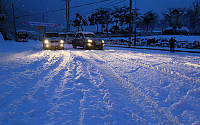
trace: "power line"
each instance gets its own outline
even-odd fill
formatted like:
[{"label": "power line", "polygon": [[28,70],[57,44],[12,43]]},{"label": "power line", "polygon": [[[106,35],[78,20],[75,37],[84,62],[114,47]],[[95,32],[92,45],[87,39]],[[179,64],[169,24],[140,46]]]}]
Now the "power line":
[{"label": "power line", "polygon": [[109,1],[110,0],[101,0],[103,1],[94,2],[90,3],[77,6],[71,7],[69,8],[75,8],[85,6],[94,4],[104,2]]},{"label": "power line", "polygon": [[59,10],[55,10],[43,12],[42,13],[40,12],[41,13],[29,14],[21,16],[16,16],[16,18],[24,17],[29,16],[39,15],[45,13],[51,13],[60,11],[65,10],[67,9],[57,9]]},{"label": "power line", "polygon": [[[69,8],[72,9],[76,8],[90,5],[99,3],[108,1],[110,0],[103,0],[95,2],[94,2],[81,5],[72,7]],[[29,14],[21,16],[16,16],[16,18],[24,17],[27,16],[31,16],[43,14],[44,13],[39,12],[41,13]],[[51,13],[60,11],[65,10],[66,10],[66,8],[62,8],[64,9],[61,9],[49,11],[43,12],[46,13]]]},{"label": "power line", "polygon": [[120,1],[114,4],[107,6],[103,7],[105,8],[108,7],[113,6],[120,3],[125,2],[127,0],[123,0],[121,1]]},{"label": "power line", "polygon": [[[112,1],[113,4],[110,3],[112,2],[109,3],[104,5],[102,6],[105,6],[101,8],[105,8],[113,6],[121,3],[126,1],[127,0],[122,0],[116,3],[113,3]],[[91,11],[87,12],[89,11],[81,13],[80,14],[88,15],[87,14],[95,12],[95,10]],[[115,1],[117,0],[113,0]],[[110,6],[109,4],[110,4],[111,4]],[[97,9],[97,8],[96,7],[96,9]]]}]

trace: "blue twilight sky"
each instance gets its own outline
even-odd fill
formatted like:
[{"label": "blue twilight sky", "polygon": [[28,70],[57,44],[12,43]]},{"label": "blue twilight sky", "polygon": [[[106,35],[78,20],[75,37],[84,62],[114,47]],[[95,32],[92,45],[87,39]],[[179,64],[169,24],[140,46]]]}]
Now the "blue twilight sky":
[{"label": "blue twilight sky", "polygon": [[[52,10],[57,10],[66,8],[65,7],[65,1],[63,0],[17,0],[13,0],[15,8],[16,14],[16,16],[23,16],[21,15],[40,13]],[[165,11],[169,8],[187,8],[191,7],[194,0],[137,0],[136,2],[137,8],[139,8],[141,13],[144,13],[150,10],[156,11],[155,12],[159,15],[161,15],[161,12]],[[129,6],[129,1],[131,0],[126,0],[125,1],[118,4],[117,3],[123,0],[108,0],[107,2],[103,2],[96,4],[75,8],[70,9],[70,18],[73,19],[75,18],[75,13],[79,13],[83,16],[89,16],[94,10],[99,8],[104,7],[112,8],[113,5],[118,6]],[[63,10],[51,13],[45,13],[45,22],[54,23],[58,23],[62,25],[65,25],[65,21],[66,19],[64,10]],[[70,7],[72,7],[89,3],[94,2],[101,1],[103,0],[71,0],[70,3]],[[21,22],[22,20],[37,21],[43,21],[42,14],[38,14],[38,15],[33,16],[29,16],[22,18],[20,18],[16,21]],[[133,7],[135,7],[135,0],[133,0]]]}]

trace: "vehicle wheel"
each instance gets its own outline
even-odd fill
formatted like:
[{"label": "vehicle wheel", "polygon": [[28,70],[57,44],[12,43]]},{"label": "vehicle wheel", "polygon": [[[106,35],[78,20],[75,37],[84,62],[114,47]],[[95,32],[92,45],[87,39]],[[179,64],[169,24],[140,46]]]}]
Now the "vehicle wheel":
[{"label": "vehicle wheel", "polygon": [[103,47],[99,47],[98,50],[103,50]]},{"label": "vehicle wheel", "polygon": [[74,44],[72,44],[73,48],[74,48],[78,47]]},{"label": "vehicle wheel", "polygon": [[43,49],[46,50],[48,49],[43,45]]},{"label": "vehicle wheel", "polygon": [[89,48],[85,42],[83,46],[83,47],[85,50],[89,50]]}]

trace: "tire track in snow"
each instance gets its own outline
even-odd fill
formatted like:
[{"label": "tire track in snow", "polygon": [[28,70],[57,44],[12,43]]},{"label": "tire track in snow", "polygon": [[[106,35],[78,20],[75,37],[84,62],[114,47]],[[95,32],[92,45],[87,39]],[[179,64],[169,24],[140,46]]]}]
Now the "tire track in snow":
[{"label": "tire track in snow", "polygon": [[[150,65],[143,62],[143,59],[144,58],[140,58],[142,61],[136,60],[138,61],[132,60],[134,58],[130,56],[129,58],[125,57],[122,56],[124,55],[117,54],[117,56],[113,54],[111,55],[115,57],[115,58],[122,59],[125,61],[127,61],[127,60],[135,63],[143,67],[155,70],[156,71],[158,71],[166,74],[169,75],[184,79],[190,82],[191,83],[198,85],[200,85],[199,82],[200,84],[200,79],[198,78],[194,78],[187,76],[184,74],[178,72],[174,70],[169,69],[169,67],[161,68],[158,66],[161,64],[158,64]],[[157,58],[159,58],[158,56]],[[159,60],[161,60],[160,58]]]},{"label": "tire track in snow", "polygon": [[[122,56],[124,55],[120,53],[121,54],[117,53],[119,54],[114,55],[116,54],[112,54],[112,56],[110,56],[116,58],[115,60],[117,59],[122,60],[126,62],[130,62],[129,63],[133,62],[132,64],[141,66],[145,68],[151,69],[151,68],[156,71],[169,75],[171,75],[173,77],[175,76],[170,73],[169,74],[165,72],[167,72],[168,71],[163,72],[155,69],[154,66],[158,66],[158,64],[155,65],[154,63],[149,66],[149,62],[148,64],[144,63],[143,59],[142,61],[138,60],[135,61],[134,59],[133,61],[130,55],[126,56]],[[171,111],[171,107],[167,108],[168,107],[163,108],[161,106],[158,110],[162,113],[163,113],[167,114],[165,115],[166,117],[167,115],[170,120],[172,116],[178,125],[179,121],[180,122],[178,118],[179,117],[180,119],[180,116],[176,115],[173,116],[173,113],[175,112]],[[186,82],[185,81],[184,77],[185,79],[185,77],[176,76],[175,79],[179,79],[177,80],[182,81],[187,84],[189,85],[187,86],[194,86],[195,88],[195,85],[198,89],[198,85],[196,84],[191,85],[190,83],[190,85]],[[181,100],[185,97],[183,96],[187,93],[181,93],[183,95],[180,97],[180,101]],[[176,103],[180,102],[178,99],[178,102],[177,101],[175,102],[171,102],[174,103],[176,104]],[[181,87],[180,90],[178,91],[181,91]],[[191,83],[193,82],[191,81],[190,81]],[[168,98],[170,96],[169,94]],[[138,58],[137,56],[136,58]],[[198,83],[197,81],[196,83]],[[183,122],[182,120],[181,122]]]},{"label": "tire track in snow", "polygon": [[[88,75],[89,75],[90,81],[92,85],[88,87],[90,87],[91,92],[87,92],[87,93],[81,104],[81,112],[82,116],[80,120],[80,124],[88,123],[88,122],[92,124],[98,123],[99,124],[112,124],[116,123],[121,124],[126,123],[130,124],[130,119],[122,118],[124,117],[128,117],[132,115],[127,116],[129,115],[126,114],[131,113],[127,110],[122,112],[125,112],[121,114],[118,113],[123,111],[121,110],[123,109],[119,108],[120,103],[116,103],[118,99],[116,99],[117,94],[114,94],[114,92],[110,93],[111,89],[114,89],[108,86],[109,80],[107,81],[104,80],[104,77],[102,73],[101,75],[101,68],[99,72],[99,68],[88,60],[91,56],[86,55],[80,52],[72,52],[74,53],[81,58],[82,62],[84,62],[84,65]],[[92,98],[98,101],[94,101],[97,103],[93,104],[87,103],[90,98]],[[90,96],[88,96],[88,94],[90,95],[90,93],[94,93]],[[97,114],[97,112],[102,112],[99,114]],[[94,112],[95,114],[91,113]],[[143,120],[140,121],[144,121],[144,118]],[[99,111],[94,111],[97,110]]]},{"label": "tire track in snow", "polygon": [[[39,66],[38,70],[37,68],[36,71],[37,73],[35,79],[36,77],[36,81],[31,81],[31,79],[26,82],[30,81],[30,83],[33,83],[26,86],[26,90],[25,88],[18,88],[14,89],[12,93],[10,94],[13,96],[9,96],[6,100],[9,100],[6,105],[7,105],[4,109],[3,113],[4,112],[9,112],[9,114],[7,113],[5,113],[1,119],[1,121],[5,123],[6,122],[10,120],[15,116],[17,115],[15,114],[18,109],[24,105],[22,104],[26,102],[26,100],[30,99],[33,94],[41,87],[45,87],[45,84],[47,84],[47,79],[51,79],[59,72],[59,68],[62,58],[59,58],[58,52],[56,55],[56,53],[48,51],[45,57],[48,57],[48,62],[45,63],[41,62],[42,66]],[[52,71],[51,68],[52,67],[56,66],[57,65],[59,66]],[[51,75],[48,77],[49,73]],[[18,96],[19,96],[20,94],[20,97],[15,97]],[[30,68],[32,68],[31,66]],[[39,75],[39,79],[38,77]],[[19,80],[18,82],[20,82]],[[27,91],[24,91],[25,90]]]},{"label": "tire track in snow", "polygon": [[[18,57],[6,60],[9,61],[6,63],[5,59],[4,62],[5,63],[7,64],[5,66],[1,68],[2,75],[0,76],[1,80],[0,79],[1,87],[1,96],[0,98],[2,101],[4,97],[12,93],[12,91],[23,86],[27,87],[26,81],[27,83],[29,79],[30,80],[36,77],[37,74],[39,74],[38,71],[33,71],[38,69],[31,69],[34,67],[40,67],[40,65],[41,64],[37,63],[42,61],[42,62],[46,61],[45,57],[43,56],[46,55],[42,52],[37,54],[39,55],[38,56],[33,58],[33,57],[30,56],[26,57],[22,57],[22,59],[19,58],[21,57]],[[10,74],[8,78],[2,74]],[[5,90],[9,88],[9,90]],[[21,84],[24,83],[25,82],[25,84]],[[25,78],[25,81],[24,80]]]},{"label": "tire track in snow", "polygon": [[[106,65],[106,61],[94,53],[86,52],[84,54],[82,53],[77,53],[77,55],[81,55],[82,57],[86,59],[86,62],[90,57],[90,60],[89,61],[99,69],[107,78],[112,80],[110,82],[119,84],[117,85],[109,84],[112,85],[112,90],[114,87],[116,91],[120,92],[120,94],[115,95],[122,98],[119,99],[128,99],[129,104],[131,103],[135,104],[136,102],[132,99],[136,99],[135,97],[134,96],[138,97],[137,99],[139,100],[144,103],[148,103],[146,105],[149,105],[150,108],[148,108],[148,106],[146,106],[147,110],[153,110],[151,111],[155,116],[153,117],[157,117],[158,121],[156,122],[161,123],[161,122],[166,123],[172,123],[176,124],[178,121],[170,115],[168,114],[162,115],[162,114],[157,108],[157,104],[153,101],[155,100],[150,99],[150,97],[146,95],[137,88],[134,87],[133,84],[131,84],[125,80],[119,75],[108,65]],[[131,115],[137,119],[141,119],[139,121],[142,123],[147,123],[150,121],[145,120],[140,116],[136,113],[134,115],[133,111]],[[136,104],[135,109],[139,108],[138,106],[140,105]],[[116,94],[114,90],[112,93],[114,95]],[[142,101],[141,98],[146,101]],[[157,114],[155,113],[156,111],[157,113]],[[151,122],[153,122],[152,120]]]},{"label": "tire track in snow", "polygon": [[[60,85],[61,87],[56,91],[59,92],[54,95],[59,99],[56,100],[63,100],[59,102],[54,103],[55,107],[56,108],[52,108],[52,110],[48,111],[52,113],[56,113],[56,112],[64,109],[68,109],[63,114],[67,115],[69,117],[62,117],[60,121],[56,121],[56,117],[52,119],[49,123],[52,123],[50,122],[55,120],[56,124],[60,124],[64,123],[63,119],[66,120],[65,124],[75,124],[94,123],[102,123],[103,125],[102,119],[106,117],[107,114],[101,104],[99,104],[99,101],[103,102],[102,98],[104,96],[100,90],[101,86],[101,81],[98,85],[99,81],[95,82],[97,80],[93,78],[99,76],[98,72],[94,71],[92,76],[91,72],[87,71],[91,68],[92,68],[90,64],[86,64],[88,63],[78,55],[72,53],[73,60],[68,67],[66,72],[67,76],[64,76],[63,81]],[[73,112],[74,112],[78,112],[77,116],[74,116]],[[74,118],[70,118],[70,116],[73,117],[78,117],[78,120]],[[76,104],[76,107],[73,107],[72,104]],[[71,108],[72,112],[69,112],[69,108]],[[67,86],[71,86],[70,88],[66,88]],[[99,116],[95,116],[97,112]],[[77,99],[77,94],[80,94]],[[68,102],[63,101],[65,100],[68,100]],[[78,111],[77,111],[77,107],[79,106]],[[95,112],[95,110],[99,110],[97,111]]]},{"label": "tire track in snow", "polygon": [[[99,103],[99,101],[103,102],[102,98],[104,97],[104,96],[100,90],[102,82],[100,80],[100,85],[98,80],[93,78],[99,76],[98,72],[96,70],[92,73],[88,70],[93,68],[86,61],[79,56],[81,55],[76,55],[72,51],[70,61],[71,59],[70,64],[66,66],[66,70],[63,77],[61,78],[62,80],[59,85],[56,89],[56,93],[51,97],[53,97],[51,102],[52,108],[47,111],[50,116],[55,116],[50,119],[46,124],[54,123],[57,124],[74,124],[95,123],[101,123],[103,124],[102,120],[107,114]],[[55,115],[60,114],[59,120]],[[96,110],[98,110],[98,115],[100,116],[95,116],[97,115],[95,111]]]},{"label": "tire track in snow", "polygon": [[[82,74],[80,70],[81,64],[73,59],[76,58],[72,56],[70,52],[70,57],[68,60],[67,65],[64,66],[62,72],[59,72],[60,76],[60,78],[57,78],[57,82],[59,83],[55,88],[54,86],[55,91],[52,96],[49,100],[50,106],[50,108],[46,111],[47,113],[48,120],[46,120],[45,124],[53,124],[51,123],[58,124],[76,124],[78,123],[80,118],[79,113],[79,108],[76,107],[80,107],[80,101],[83,97],[82,84],[78,83],[75,82],[75,77],[77,81],[79,79],[76,77],[80,77]],[[60,115],[59,116],[59,117],[56,116]]]},{"label": "tire track in snow", "polygon": [[[135,93],[136,93],[135,95],[138,96],[141,96],[138,98],[143,98],[147,104],[144,105],[147,106],[148,108],[148,106],[157,112],[157,114],[163,118],[160,119],[167,120],[167,122],[171,124],[175,124],[179,123],[179,122],[175,116],[174,118],[173,114],[172,116],[170,112],[164,112],[160,110],[159,108],[158,110],[158,105],[155,101],[155,100],[151,98],[151,97],[147,95],[136,87],[134,87],[134,85],[129,83],[128,81],[123,81],[125,82],[121,84],[123,84],[122,87],[126,89],[127,91],[128,89],[129,94],[128,92],[128,97],[129,95],[130,97],[129,100],[131,97],[131,101],[136,102],[132,100],[136,97],[134,96],[132,96],[130,95],[134,95],[134,94]],[[112,57],[118,58],[120,60],[124,60],[122,59],[121,57],[120,59],[121,55],[116,56],[113,54],[112,53]],[[99,56],[95,54],[94,58],[96,56],[100,59],[100,57],[98,57]],[[122,79],[120,75],[119,74],[120,79],[124,80],[123,79],[123,77]],[[126,59],[125,59],[124,61],[130,61]],[[114,70],[112,71],[116,74],[117,74]],[[157,122],[159,123],[162,121]],[[112,69],[111,66],[110,68]],[[101,60],[103,60],[102,58]],[[136,99],[138,99],[137,97]],[[163,114],[164,113],[164,116]]]}]

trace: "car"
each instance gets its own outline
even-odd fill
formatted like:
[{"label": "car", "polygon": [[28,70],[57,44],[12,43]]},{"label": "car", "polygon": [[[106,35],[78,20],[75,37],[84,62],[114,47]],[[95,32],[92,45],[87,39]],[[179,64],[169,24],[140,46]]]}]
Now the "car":
[{"label": "car", "polygon": [[62,33],[64,32],[60,33],[59,32],[59,36],[64,40],[65,44],[72,44],[72,41],[75,37],[75,33],[73,32]]},{"label": "car", "polygon": [[44,33],[43,44],[43,49],[46,49],[44,50],[49,49],[57,49],[64,50],[64,40],[63,40],[59,37],[59,33],[55,32],[46,32]]},{"label": "car", "polygon": [[73,48],[76,48],[78,46],[82,47],[86,50],[88,50],[96,48],[100,50],[102,50],[104,46],[104,40],[101,39],[96,37],[96,35],[92,32],[79,32],[75,35],[77,36],[73,39],[72,44]]},{"label": "car", "polygon": [[33,39],[31,40],[37,41],[38,39],[38,33],[35,31],[27,31],[28,35],[28,39]]},{"label": "car", "polygon": [[75,37],[75,33],[73,32],[67,32],[66,35],[66,43],[68,44],[72,44],[72,42]]},{"label": "car", "polygon": [[44,35],[45,34],[40,34],[39,37],[39,41],[43,41]]},{"label": "car", "polygon": [[19,30],[17,31],[16,32],[16,41],[19,42],[28,42],[28,34],[26,30]]},{"label": "car", "polygon": [[66,45],[66,33],[62,32],[60,34],[59,32],[60,39],[61,37],[62,41],[63,39]]}]

